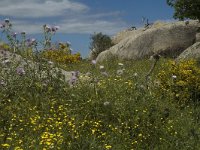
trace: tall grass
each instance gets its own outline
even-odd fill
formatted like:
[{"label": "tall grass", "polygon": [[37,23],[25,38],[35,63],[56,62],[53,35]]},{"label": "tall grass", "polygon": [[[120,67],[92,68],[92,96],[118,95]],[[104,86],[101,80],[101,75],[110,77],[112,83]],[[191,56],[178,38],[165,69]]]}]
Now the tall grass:
[{"label": "tall grass", "polygon": [[[198,105],[187,104],[181,107],[169,93],[160,92],[159,86],[152,82],[157,78],[156,73],[161,69],[158,65],[150,81],[151,86],[147,88],[143,81],[151,62],[148,59],[143,61],[127,62],[123,62],[123,66],[113,63],[104,68],[108,75],[101,74],[98,65],[92,67],[90,62],[85,62],[85,66],[91,74],[82,74],[77,78],[77,82],[71,86],[64,81],[60,80],[59,76],[48,76],[44,78],[38,76],[31,70],[25,68],[25,74],[21,75],[16,73],[16,68],[10,70],[2,81],[0,94],[1,100],[0,110],[1,120],[0,140],[2,149],[15,149],[19,148],[24,149],[117,149],[199,149],[199,118],[200,114]],[[121,69],[124,68],[122,75],[117,75],[117,69]],[[160,64],[166,61],[161,60]],[[5,75],[1,72],[1,77]]]},{"label": "tall grass", "polygon": [[[147,59],[136,61],[126,61],[114,60],[100,64],[95,64],[83,59],[80,63],[61,66],[67,70],[80,72],[73,72],[72,76],[66,81],[58,69],[53,64],[46,61],[38,61],[34,68],[27,60],[24,66],[20,66],[22,62],[18,62],[12,57],[8,61],[2,60],[0,66],[0,149],[26,150],[30,149],[45,150],[53,149],[70,150],[94,150],[111,149],[115,150],[150,149],[177,150],[181,149],[185,150],[192,149],[198,150],[200,146],[199,142],[200,134],[200,120],[199,97],[192,94],[188,101],[182,101],[176,97],[182,89],[186,88],[190,84],[183,85],[179,85],[180,80],[188,83],[199,78],[198,74],[199,68],[195,63],[180,62],[180,63],[186,71],[191,70],[188,74],[189,78],[179,78],[186,76],[181,73],[182,69],[169,70],[170,62],[165,59],[161,59],[150,76],[147,84],[145,78],[153,62]],[[197,84],[195,92],[198,95],[199,84]],[[198,71],[194,74],[190,74],[191,71]],[[191,90],[185,90],[186,94]]]}]

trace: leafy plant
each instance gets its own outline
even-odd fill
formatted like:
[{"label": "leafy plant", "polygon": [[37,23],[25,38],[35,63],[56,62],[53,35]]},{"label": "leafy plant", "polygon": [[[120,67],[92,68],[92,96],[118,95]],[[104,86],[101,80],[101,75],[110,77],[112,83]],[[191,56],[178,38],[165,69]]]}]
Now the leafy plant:
[{"label": "leafy plant", "polygon": [[158,75],[158,79],[159,79],[162,91],[172,96],[172,100],[176,100],[181,106],[186,104],[191,103],[199,102],[200,98],[200,77],[199,79],[200,74],[200,70],[198,66],[197,67],[197,62],[194,60],[187,60],[189,61],[184,61],[176,63],[174,61],[170,61],[164,68],[168,68],[165,70],[161,70],[159,74]]},{"label": "leafy plant", "polygon": [[69,44],[65,43],[59,43],[59,44],[58,48],[49,49],[42,52],[42,56],[47,59],[52,61],[55,62],[62,64],[67,64],[80,62],[81,58],[81,57],[80,53],[72,54],[71,53],[70,47]]},{"label": "leafy plant", "polygon": [[177,19],[183,20],[186,19],[196,19],[200,20],[200,4],[199,0],[167,0],[168,5],[169,5],[175,9],[174,18]]},{"label": "leafy plant", "polygon": [[97,56],[102,52],[108,49],[114,45],[112,42],[111,38],[107,35],[103,34],[100,32],[101,33],[96,33],[91,36],[90,51],[91,49],[91,59],[96,59]]}]

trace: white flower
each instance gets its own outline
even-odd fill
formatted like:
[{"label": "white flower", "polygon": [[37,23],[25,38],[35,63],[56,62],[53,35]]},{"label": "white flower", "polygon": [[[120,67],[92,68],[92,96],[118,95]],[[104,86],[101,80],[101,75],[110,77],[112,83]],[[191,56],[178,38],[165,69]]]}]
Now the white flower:
[{"label": "white flower", "polygon": [[108,76],[108,73],[104,71],[105,72],[101,72],[102,75],[107,76]]},{"label": "white flower", "polygon": [[48,61],[49,66],[50,65],[53,65],[53,62],[52,61]]},{"label": "white flower", "polygon": [[104,66],[100,65],[102,66],[99,66],[100,69],[104,69]]},{"label": "white flower", "polygon": [[172,78],[175,79],[178,77],[176,75],[172,75]]},{"label": "white flower", "polygon": [[71,45],[71,42],[67,41],[66,43],[67,45]]},{"label": "white flower", "polygon": [[150,56],[149,60],[153,60],[153,56]]},{"label": "white flower", "polygon": [[139,75],[136,73],[134,73],[133,76],[136,77]]},{"label": "white flower", "polygon": [[123,66],[125,64],[121,63],[118,63],[119,66]]},{"label": "white flower", "polygon": [[0,82],[0,86],[1,85],[3,86],[7,84],[2,80]]},{"label": "white flower", "polygon": [[5,59],[7,60],[2,61],[2,64],[7,64],[11,62],[9,59]]},{"label": "white flower", "polygon": [[110,102],[106,101],[105,103],[104,101],[104,106],[106,106],[110,105]]}]

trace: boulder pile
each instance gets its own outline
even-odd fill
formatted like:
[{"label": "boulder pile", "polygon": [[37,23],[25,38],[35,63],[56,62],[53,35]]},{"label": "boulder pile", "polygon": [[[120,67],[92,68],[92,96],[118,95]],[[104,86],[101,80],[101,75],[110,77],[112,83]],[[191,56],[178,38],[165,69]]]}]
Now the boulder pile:
[{"label": "boulder pile", "polygon": [[126,30],[121,32],[117,34],[113,37],[113,41],[115,45],[109,49],[99,54],[97,58],[97,62],[101,62],[107,60],[108,60],[112,57],[116,57],[120,59],[125,59],[132,60],[141,59],[149,56],[155,54],[159,54],[166,57],[171,57],[176,58],[185,50],[189,47],[196,43],[199,39],[199,35],[198,30],[200,29],[200,25],[199,21],[195,20],[191,20],[189,21],[181,21],[173,22],[169,23],[157,22],[145,28],[141,28],[132,30]]}]

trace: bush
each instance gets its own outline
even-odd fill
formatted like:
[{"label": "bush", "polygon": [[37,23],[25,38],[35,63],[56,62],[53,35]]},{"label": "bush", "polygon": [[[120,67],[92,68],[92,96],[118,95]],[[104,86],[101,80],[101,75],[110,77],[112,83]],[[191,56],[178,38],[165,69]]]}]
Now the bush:
[{"label": "bush", "polygon": [[198,0],[167,0],[168,5],[169,5],[175,9],[174,16],[175,19],[177,19],[177,18],[181,20],[188,19],[188,18],[191,19],[196,19],[200,20],[200,5]]},{"label": "bush", "polygon": [[42,54],[43,57],[55,62],[63,64],[75,63],[80,62],[81,58],[81,57],[80,53],[72,54],[71,55],[71,51],[70,48],[68,44],[60,43],[59,42],[59,46],[58,49],[52,49],[44,51]]},{"label": "bush", "polygon": [[186,61],[182,61],[178,63],[173,62],[175,61],[171,61],[165,65],[165,70],[161,70],[159,74],[158,73],[158,78],[159,78],[162,91],[171,95],[173,100],[175,99],[176,100],[181,104],[185,104],[189,102],[192,102],[199,101],[200,95],[200,77],[199,79],[200,74],[200,70],[198,66],[197,67],[197,62],[193,60],[190,60]]},{"label": "bush", "polygon": [[111,38],[107,35],[105,35],[101,33],[96,33],[98,34],[93,34],[91,37],[91,41],[92,39],[90,46],[91,54],[90,58],[91,56],[91,59],[96,59],[96,58],[99,54],[107,49],[108,49],[114,45],[112,42]]}]

